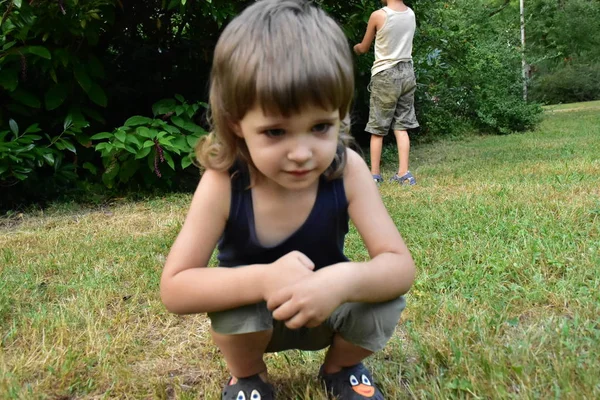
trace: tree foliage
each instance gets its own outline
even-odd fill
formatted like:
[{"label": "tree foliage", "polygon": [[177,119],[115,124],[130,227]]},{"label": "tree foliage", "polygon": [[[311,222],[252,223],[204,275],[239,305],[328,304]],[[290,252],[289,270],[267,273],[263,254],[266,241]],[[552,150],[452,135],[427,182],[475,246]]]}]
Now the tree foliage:
[{"label": "tree foliage", "polygon": [[[204,108],[197,105],[207,100],[209,74],[213,50],[223,26],[254,0],[224,1],[159,0],[137,1],[106,0],[0,0],[0,183],[3,193],[30,193],[38,199],[41,185],[59,191],[62,183],[103,182],[108,186],[174,184],[176,175],[164,171],[185,169],[190,163],[189,147],[169,148],[175,168],[161,169],[160,178],[154,170],[154,160],[162,160],[156,145],[160,132],[169,132],[170,143],[182,143],[190,132],[170,118],[165,119],[150,112],[155,102],[180,94],[189,102],[168,103],[176,107],[192,107],[193,114],[184,113],[195,128],[206,129]],[[416,11],[418,27],[414,45],[414,62],[418,80],[416,104],[422,135],[451,134],[466,128],[476,128],[493,134],[526,130],[536,122],[540,107],[522,100],[518,0],[406,0],[407,4]],[[534,98],[544,101],[591,99],[594,85],[600,85],[599,68],[600,34],[597,25],[600,9],[595,0],[527,0],[528,46],[526,56],[532,67],[531,84]],[[352,45],[362,39],[369,15],[381,5],[378,0],[315,0],[339,22]],[[357,85],[354,111],[355,133],[360,139],[368,112],[371,54],[355,58]],[[148,119],[140,126],[131,126],[131,116]],[[156,131],[154,137],[139,137],[148,133],[142,127]]]}]

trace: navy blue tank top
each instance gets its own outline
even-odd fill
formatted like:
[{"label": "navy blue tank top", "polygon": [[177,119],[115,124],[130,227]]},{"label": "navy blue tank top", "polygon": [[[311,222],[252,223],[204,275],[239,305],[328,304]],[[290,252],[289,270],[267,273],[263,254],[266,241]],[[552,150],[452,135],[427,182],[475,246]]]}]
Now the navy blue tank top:
[{"label": "navy blue tank top", "polygon": [[288,253],[295,250],[304,253],[315,263],[315,270],[336,263],[348,261],[343,252],[345,235],[348,231],[348,206],[343,183],[343,178],[327,181],[324,177],[320,178],[315,204],[308,217],[298,230],[278,245],[271,247],[262,246],[258,241],[255,228],[252,193],[249,188],[250,176],[246,167],[235,167],[230,171],[231,177],[231,202],[229,216],[224,232],[218,244],[218,257],[219,265],[223,267],[231,267],[255,264],[266,264],[271,263]]}]

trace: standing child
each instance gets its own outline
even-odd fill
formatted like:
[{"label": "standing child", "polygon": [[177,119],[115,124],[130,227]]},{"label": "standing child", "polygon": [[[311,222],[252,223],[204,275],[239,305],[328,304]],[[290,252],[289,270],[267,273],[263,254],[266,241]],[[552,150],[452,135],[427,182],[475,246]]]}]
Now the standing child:
[{"label": "standing child", "polygon": [[[161,280],[161,297],[168,310],[177,314],[208,313],[211,321],[211,335],[225,358],[231,377],[223,389],[222,399],[251,400],[274,398],[263,357],[264,353],[291,349],[314,350],[330,347],[319,373],[328,391],[340,399],[383,399],[361,360],[382,349],[392,335],[406,302],[403,297],[413,283],[415,268],[411,256],[385,208],[365,163],[358,154],[347,148],[348,133],[340,131],[340,122],[348,115],[354,87],[351,51],[341,30],[333,20],[306,0],[261,0],[249,7],[226,27],[216,47],[211,78],[210,101],[213,131],[198,147],[197,156],[206,169],[193,198],[185,223],[168,256]],[[350,217],[363,239],[371,259],[365,262],[351,262],[344,256],[343,247]],[[219,268],[206,268],[214,247],[218,247]]]},{"label": "standing child", "polygon": [[402,0],[382,0],[384,8],[372,13],[362,42],[354,46],[355,53],[359,55],[367,53],[375,36],[375,60],[371,71],[372,75],[370,87],[371,93],[369,120],[365,130],[371,134],[370,150],[371,160],[371,171],[374,181],[383,183],[380,168],[383,138],[392,126],[397,141],[399,164],[398,172],[390,179],[401,184],[416,185],[416,179],[409,170],[409,161],[410,141],[407,130],[418,127],[414,106],[414,96],[416,84],[412,61],[412,51],[413,39],[416,27],[415,14]]}]

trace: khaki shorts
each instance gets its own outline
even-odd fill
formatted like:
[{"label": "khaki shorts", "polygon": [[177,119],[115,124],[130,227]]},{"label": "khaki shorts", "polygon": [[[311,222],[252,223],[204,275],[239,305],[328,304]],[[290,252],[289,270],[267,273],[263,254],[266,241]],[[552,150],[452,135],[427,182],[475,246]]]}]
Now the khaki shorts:
[{"label": "khaki shorts", "polygon": [[378,73],[371,78],[370,89],[371,90],[369,120],[365,131],[376,135],[385,136],[389,132],[390,127],[394,130],[406,130],[415,128],[419,126],[415,113],[414,104],[414,95],[416,88],[416,80],[412,62],[400,62],[394,66]]},{"label": "khaki shorts", "polygon": [[320,326],[313,328],[303,328],[292,330],[286,327],[284,323],[273,319],[272,314],[267,308],[264,302],[215,313],[209,313],[213,330],[218,333],[228,335],[258,332],[273,329],[273,334],[266,351],[274,352],[292,349],[307,350],[318,350],[323,349],[331,345],[334,335],[338,333],[348,342],[373,352],[382,350],[394,332],[406,303],[402,296],[391,301],[379,303],[346,303],[337,308],[329,318]]}]

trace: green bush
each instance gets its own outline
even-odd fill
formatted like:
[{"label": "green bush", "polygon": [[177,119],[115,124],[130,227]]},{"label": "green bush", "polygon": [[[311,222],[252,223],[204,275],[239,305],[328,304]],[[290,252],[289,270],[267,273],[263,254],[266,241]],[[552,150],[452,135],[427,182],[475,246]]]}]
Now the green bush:
[{"label": "green bush", "polygon": [[[193,150],[199,138],[207,133],[203,128],[195,123],[194,119],[201,108],[206,108],[207,104],[203,102],[188,104],[182,96],[176,95],[177,101],[172,99],[164,99],[154,104],[153,109],[154,119],[142,116],[134,116],[128,119],[123,126],[118,128],[112,132],[103,132],[92,136],[91,140],[98,140],[109,139],[95,145],[95,149],[101,153],[104,169],[102,179],[105,185],[110,188],[123,184],[129,183],[135,176],[139,174],[139,182],[144,182],[150,186],[154,186],[162,182],[163,185],[172,185],[174,178],[174,172],[183,170],[193,164],[194,160]],[[163,168],[164,162],[170,169]]]},{"label": "green bush", "polygon": [[548,104],[569,103],[595,100],[600,99],[600,64],[569,65],[558,67],[554,70],[535,76],[532,82],[530,91],[532,99]]}]

